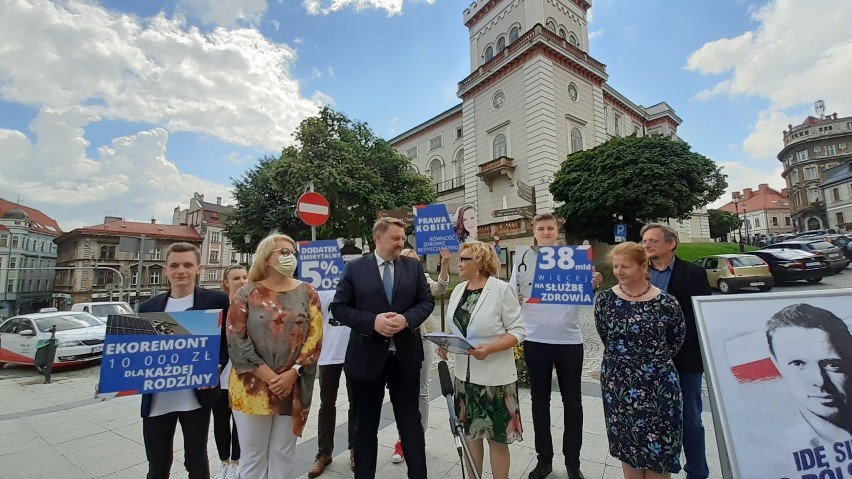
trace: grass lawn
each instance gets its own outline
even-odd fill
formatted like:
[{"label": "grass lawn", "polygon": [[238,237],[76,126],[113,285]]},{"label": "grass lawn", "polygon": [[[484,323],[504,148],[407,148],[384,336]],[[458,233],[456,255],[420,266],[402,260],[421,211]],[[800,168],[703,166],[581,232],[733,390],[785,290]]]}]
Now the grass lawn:
[{"label": "grass lawn", "polygon": [[[681,243],[676,250],[677,256],[686,261],[692,262],[697,259],[708,255],[734,253],[739,253],[739,245],[734,243]],[[746,251],[754,251],[759,248],[752,246],[745,246]]]}]

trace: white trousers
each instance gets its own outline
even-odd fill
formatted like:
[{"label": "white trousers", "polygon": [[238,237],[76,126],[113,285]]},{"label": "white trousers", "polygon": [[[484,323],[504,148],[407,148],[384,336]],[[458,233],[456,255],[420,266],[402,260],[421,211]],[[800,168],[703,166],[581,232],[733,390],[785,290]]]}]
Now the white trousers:
[{"label": "white trousers", "polygon": [[435,349],[435,344],[427,339],[423,339],[424,360],[421,366],[420,377],[420,394],[419,409],[421,416],[421,422],[425,432],[428,428],[428,421],[430,405],[429,388],[429,379],[432,366]]},{"label": "white trousers", "polygon": [[291,416],[271,415],[248,415],[235,410],[233,416],[238,430],[241,453],[239,467],[240,479],[295,479],[295,452],[297,439],[293,432],[293,420]]}]

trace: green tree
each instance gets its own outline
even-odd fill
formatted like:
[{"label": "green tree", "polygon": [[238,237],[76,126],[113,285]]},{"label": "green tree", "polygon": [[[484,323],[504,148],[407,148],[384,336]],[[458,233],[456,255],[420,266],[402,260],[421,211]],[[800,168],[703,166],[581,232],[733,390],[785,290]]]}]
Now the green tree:
[{"label": "green tree", "polygon": [[[242,237],[246,234],[252,234],[253,244],[275,227],[299,240],[309,239],[311,229],[294,216],[296,199],[312,184],[315,190],[327,198],[331,206],[330,221],[317,229],[317,238],[362,238],[372,242],[371,229],[379,209],[409,208],[414,205],[434,202],[437,196],[429,178],[417,174],[411,168],[410,160],[394,150],[388,142],[376,136],[365,123],[350,120],[343,114],[326,107],[315,116],[303,120],[294,134],[296,145],[284,149],[280,158],[262,162],[242,179],[235,182],[235,197],[238,203],[237,212],[226,229],[226,235],[235,244],[244,244]],[[253,201],[268,195],[269,201]]]},{"label": "green tree", "polygon": [[556,212],[566,219],[566,230],[569,235],[581,238],[591,238],[613,242],[613,229],[619,215],[628,226],[628,240],[639,240],[639,231],[643,224],[665,218],[686,219],[695,209],[706,205],[720,197],[727,186],[726,177],[712,160],[691,150],[690,146],[683,142],[656,135],[644,137],[616,137],[594,148],[569,155],[555,176],[550,188],[555,200],[565,202]]},{"label": "green tree", "polygon": [[734,213],[716,209],[708,209],[710,234],[713,239],[725,240],[730,232],[736,230],[740,227],[741,221]]}]

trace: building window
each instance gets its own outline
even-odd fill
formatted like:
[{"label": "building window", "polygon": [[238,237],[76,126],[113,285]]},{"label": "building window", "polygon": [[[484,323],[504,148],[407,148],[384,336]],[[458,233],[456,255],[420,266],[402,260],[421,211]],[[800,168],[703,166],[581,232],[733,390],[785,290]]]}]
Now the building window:
[{"label": "building window", "polygon": [[640,134],[640,127],[637,123],[633,123],[634,128],[633,131],[633,135],[635,136],[639,136]]},{"label": "building window", "polygon": [[573,32],[569,34],[568,40],[570,44],[574,46],[579,48],[579,41],[576,35]]},{"label": "building window", "polygon": [[497,41],[496,45],[496,49],[497,53],[499,53],[503,51],[506,47],[506,37],[504,36],[500,36]]},{"label": "building window", "polygon": [[518,39],[519,35],[519,27],[516,26],[511,28],[509,35],[509,42],[512,43]]},{"label": "building window", "polygon": [[845,221],[843,212],[837,212],[836,214],[836,218],[837,226],[840,226],[845,224]]},{"label": "building window", "polygon": [[41,279],[38,279],[36,283],[36,291],[41,291]]},{"label": "building window", "polygon": [[438,149],[442,147],[442,135],[441,135],[434,137],[429,140],[429,150],[432,151]]},{"label": "building window", "polygon": [[804,168],[804,179],[807,180],[813,180],[817,179],[817,168],[815,167],[807,167],[809,168]]},{"label": "building window", "polygon": [[130,286],[136,286],[140,283],[138,283],[139,279],[139,275],[138,268],[135,268],[131,270]]},{"label": "building window", "polygon": [[501,157],[507,157],[507,140],[505,134],[499,134],[494,137],[493,144],[493,158],[495,159]]},{"label": "building window", "polygon": [[428,172],[432,180],[433,184],[437,184],[443,182],[443,164],[440,158],[435,158],[430,162],[427,173]]},{"label": "building window", "polygon": [[791,226],[791,218],[789,217],[785,217],[785,226]]},{"label": "building window", "polygon": [[116,245],[102,245],[100,249],[100,259],[115,260]]},{"label": "building window", "polygon": [[211,243],[220,243],[220,232],[216,231],[211,231],[210,234],[210,239]]},{"label": "building window", "polygon": [[852,130],[852,122],[848,122],[847,121],[846,126],[848,130]]},{"label": "building window", "polygon": [[413,147],[409,148],[406,152],[406,156],[411,159],[416,159],[418,154],[416,145]]},{"label": "building window", "polygon": [[17,266],[17,258],[15,257],[11,257],[9,263],[9,268],[11,269],[15,269]]},{"label": "building window", "polygon": [[155,260],[161,260],[161,250],[157,248],[156,247],[153,251],[152,259]]},{"label": "building window", "polygon": [[779,224],[778,217],[774,216],[771,219],[772,223],[772,226],[779,226]]},{"label": "building window", "polygon": [[464,153],[464,149],[460,149],[456,154],[454,159],[455,167],[455,178],[462,178],[463,176]]},{"label": "building window", "polygon": [[571,131],[571,152],[575,153],[583,150],[583,141],[581,132],[578,128],[574,127]]},{"label": "building window", "polygon": [[459,140],[463,138],[463,129],[464,128],[460,127],[456,129],[456,140]]},{"label": "building window", "polygon": [[791,173],[791,184],[798,184],[799,182],[799,174],[798,170],[793,170]]},{"label": "building window", "polygon": [[0,247],[4,247],[2,248],[8,247],[8,235],[4,234],[0,235]]},{"label": "building window", "polygon": [[578,91],[576,86],[573,82],[568,84],[568,93],[569,97],[572,101],[577,102],[578,100]]},{"label": "building window", "polygon": [[620,130],[621,115],[617,113],[616,113],[612,116],[614,116],[614,133],[617,137],[621,135]]},{"label": "building window", "polygon": [[833,188],[832,191],[833,201],[839,201],[840,199],[839,188]]},{"label": "building window", "polygon": [[236,252],[231,252],[231,258],[230,260],[231,264],[234,264],[238,262],[238,253]]},{"label": "building window", "polygon": [[808,189],[808,197],[810,202],[816,202],[820,201],[820,194],[819,190],[815,188],[810,188],[812,189]]},{"label": "building window", "polygon": [[825,147],[825,155],[828,156],[834,156],[837,154],[836,151],[836,145],[829,145]]},{"label": "building window", "polygon": [[149,284],[152,285],[156,285],[160,284],[161,274],[160,269],[158,268],[154,268],[150,270],[149,280]]},{"label": "building window", "polygon": [[484,54],[484,58],[486,62],[491,60],[492,58],[493,60],[494,53],[493,48],[492,46],[488,46],[485,50]]},{"label": "building window", "polygon": [[11,235],[11,247],[14,248],[18,248],[19,246],[19,239],[17,236],[13,235]]},{"label": "building window", "polygon": [[214,251],[210,251],[209,260],[210,263],[219,263],[219,251],[217,250],[212,250]]},{"label": "building window", "polygon": [[567,39],[567,33],[565,29],[563,28],[559,28],[559,36],[563,39]]},{"label": "building window", "polygon": [[546,22],[546,28],[552,31],[552,32],[556,33],[557,29],[557,25],[554,19],[550,18],[548,18]]},{"label": "building window", "polygon": [[799,162],[803,162],[808,160],[808,154],[807,150],[801,150],[796,152],[796,161]]},{"label": "building window", "polygon": [[208,280],[213,281],[218,280],[218,270],[214,269],[210,269],[209,271],[208,269]]},{"label": "building window", "polygon": [[760,227],[760,221],[759,217],[757,218],[755,218],[755,227]]}]

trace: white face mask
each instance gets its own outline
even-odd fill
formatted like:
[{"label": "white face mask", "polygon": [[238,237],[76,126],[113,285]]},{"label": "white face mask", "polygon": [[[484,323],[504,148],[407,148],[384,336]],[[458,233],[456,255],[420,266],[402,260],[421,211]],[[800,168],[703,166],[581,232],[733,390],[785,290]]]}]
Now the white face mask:
[{"label": "white face mask", "polygon": [[284,276],[289,277],[293,274],[297,267],[297,261],[294,255],[279,255],[279,264],[274,267],[277,272]]}]

